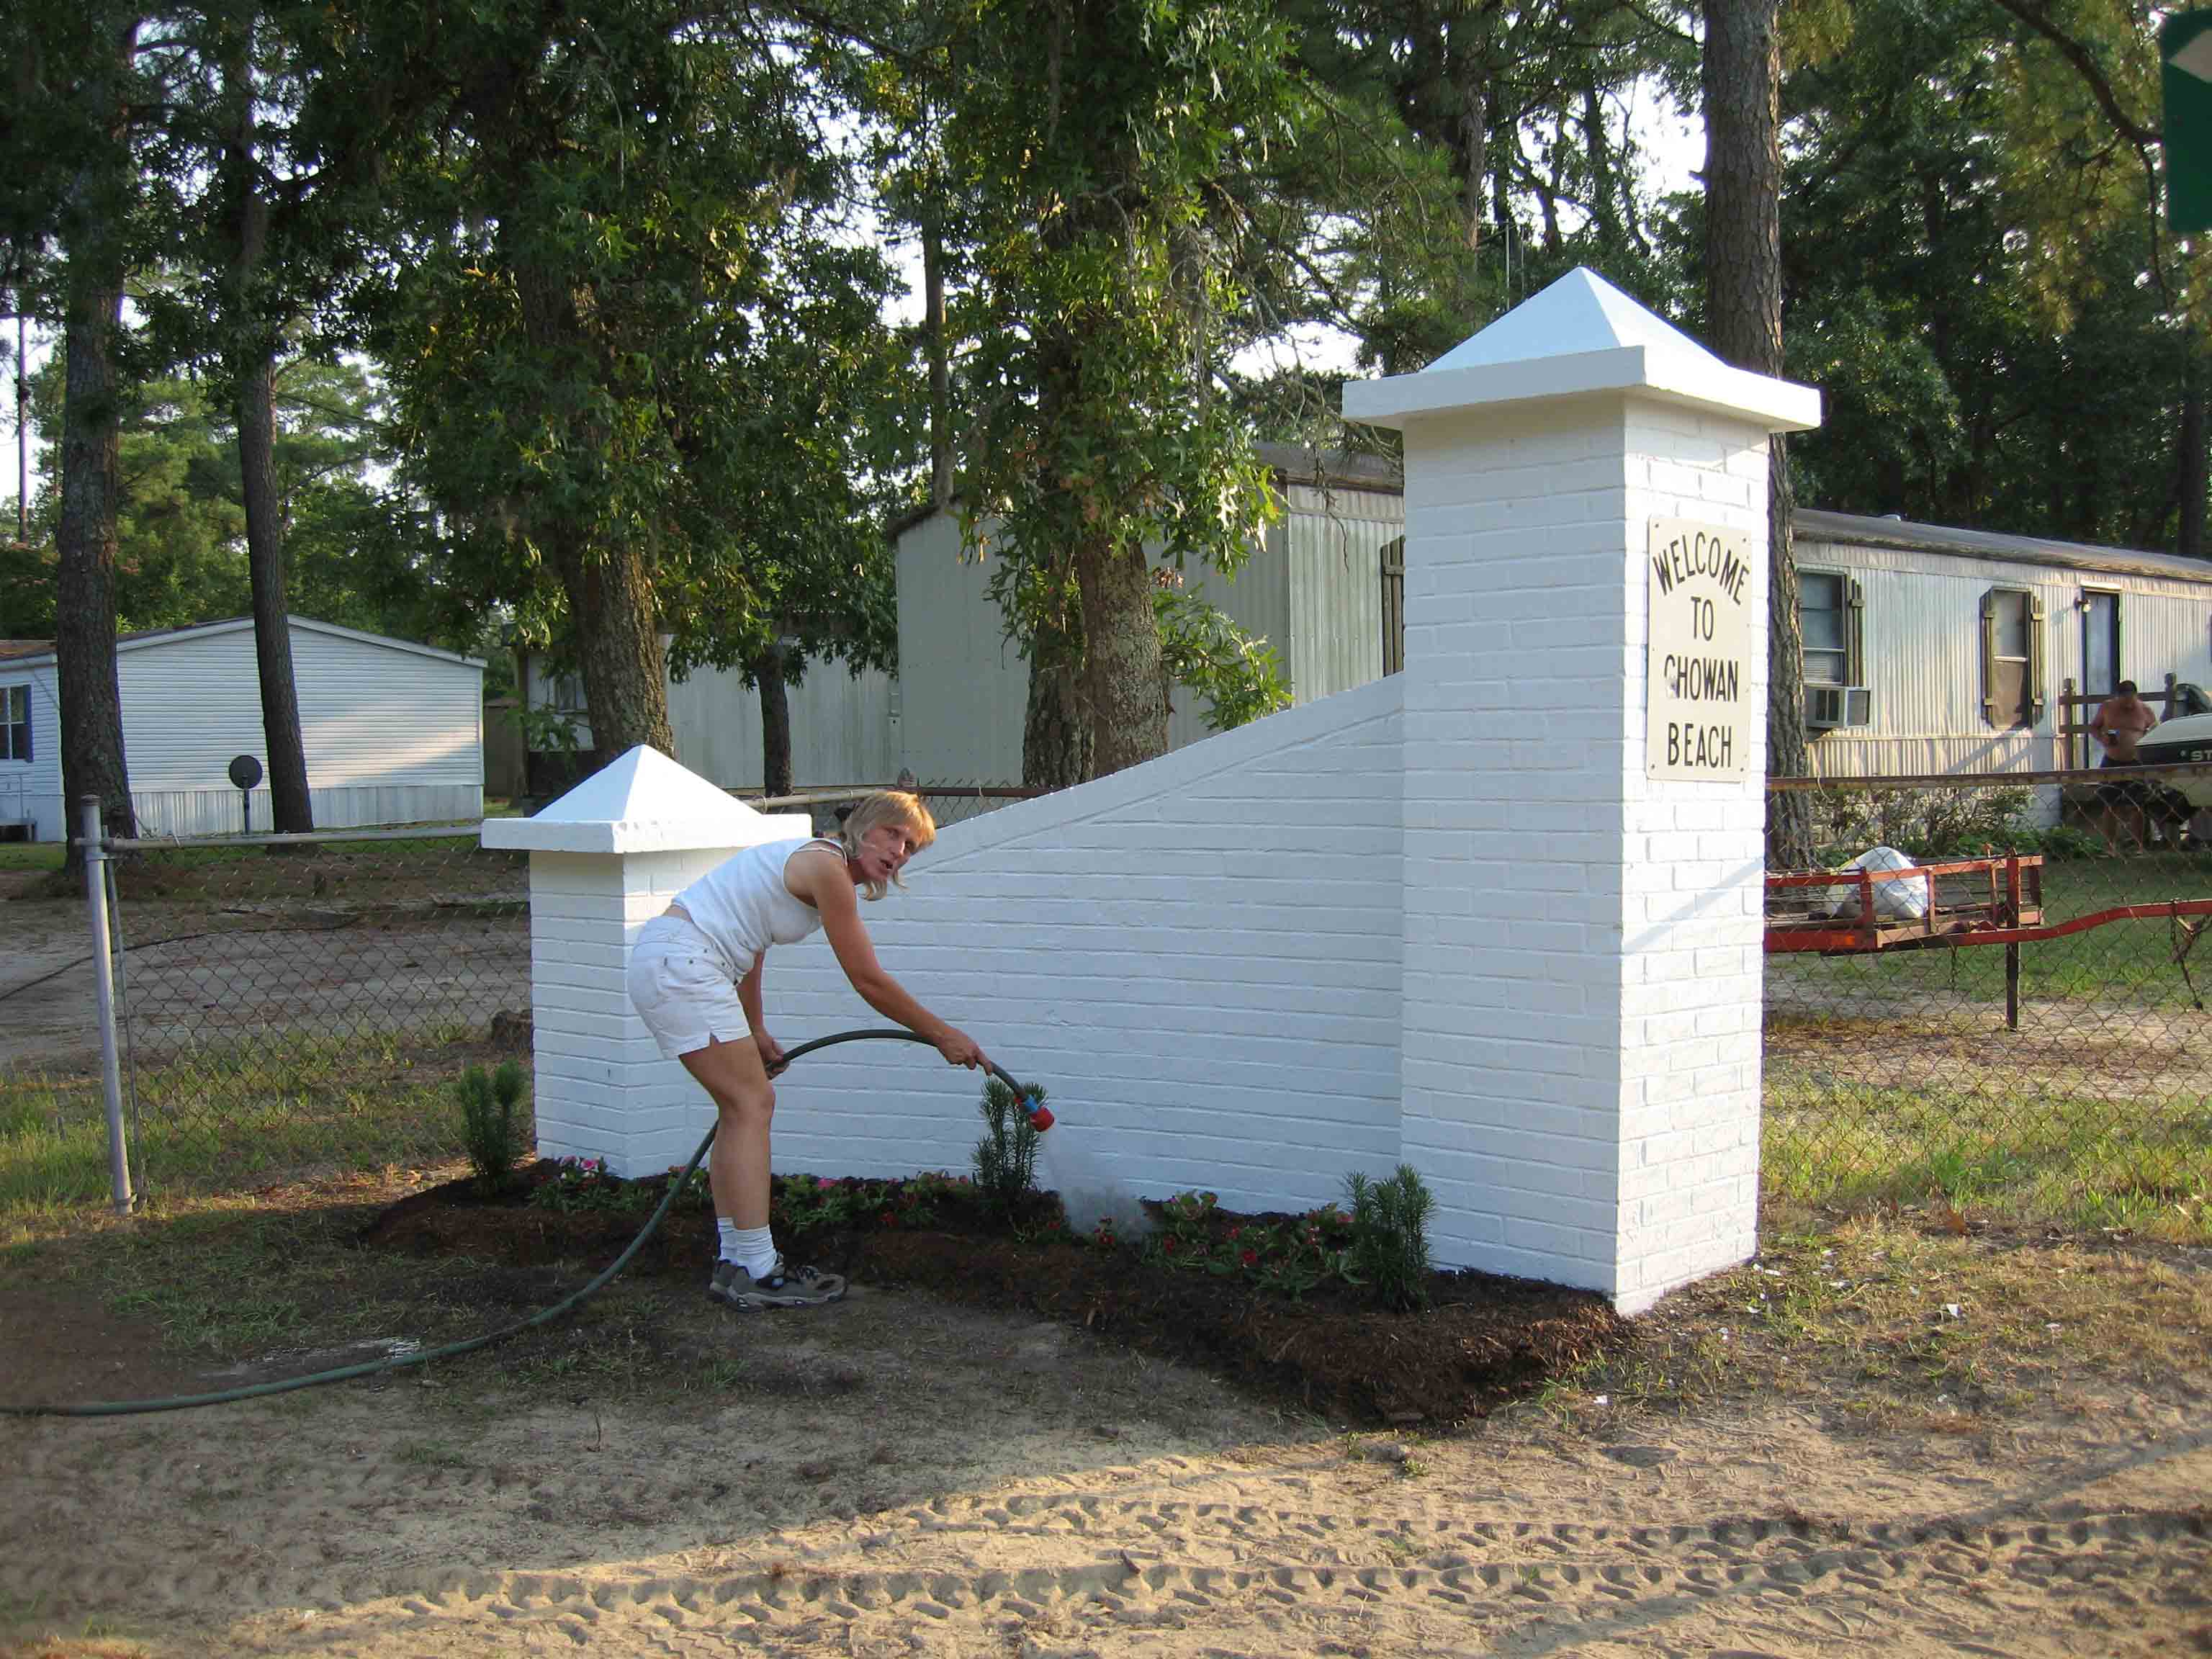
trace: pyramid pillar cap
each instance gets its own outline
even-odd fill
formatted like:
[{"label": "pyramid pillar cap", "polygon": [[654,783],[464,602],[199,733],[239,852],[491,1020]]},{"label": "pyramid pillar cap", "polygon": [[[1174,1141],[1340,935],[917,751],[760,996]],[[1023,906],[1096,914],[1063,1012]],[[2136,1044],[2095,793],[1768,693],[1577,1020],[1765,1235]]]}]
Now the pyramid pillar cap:
[{"label": "pyramid pillar cap", "polygon": [[1587,268],[1577,268],[1416,374],[1347,383],[1342,405],[1347,419],[1402,430],[1422,420],[1485,407],[1612,392],[1634,394],[1737,418],[1774,433],[1809,428],[1820,423],[1820,395],[1815,389],[1729,366]]},{"label": "pyramid pillar cap", "polygon": [[738,848],[805,836],[812,830],[808,815],[763,815],[648,744],[635,746],[528,818],[486,819],[481,829],[481,844],[487,848],[591,854],[626,854]]}]

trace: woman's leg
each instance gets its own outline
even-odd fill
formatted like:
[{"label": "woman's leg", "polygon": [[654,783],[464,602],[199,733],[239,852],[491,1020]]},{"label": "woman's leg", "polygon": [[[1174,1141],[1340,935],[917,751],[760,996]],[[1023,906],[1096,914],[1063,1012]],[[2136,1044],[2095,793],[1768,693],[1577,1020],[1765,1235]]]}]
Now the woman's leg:
[{"label": "woman's leg", "polygon": [[735,1041],[710,1040],[708,1047],[682,1055],[682,1063],[713,1098],[718,1111],[717,1129],[708,1163],[709,1181],[717,1215],[741,1230],[764,1227],[770,1222],[770,1126],[775,1096],[755,1043],[748,1037]]}]

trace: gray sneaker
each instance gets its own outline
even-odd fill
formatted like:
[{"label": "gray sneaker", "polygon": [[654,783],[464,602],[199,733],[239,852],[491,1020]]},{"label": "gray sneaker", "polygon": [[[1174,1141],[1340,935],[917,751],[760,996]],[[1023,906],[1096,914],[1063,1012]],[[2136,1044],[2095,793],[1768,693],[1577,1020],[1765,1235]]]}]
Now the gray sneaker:
[{"label": "gray sneaker", "polygon": [[822,1273],[811,1266],[789,1271],[780,1255],[770,1271],[757,1279],[738,1264],[724,1260],[716,1262],[708,1289],[708,1295],[732,1307],[744,1310],[820,1305],[842,1297],[847,1285],[843,1276]]}]

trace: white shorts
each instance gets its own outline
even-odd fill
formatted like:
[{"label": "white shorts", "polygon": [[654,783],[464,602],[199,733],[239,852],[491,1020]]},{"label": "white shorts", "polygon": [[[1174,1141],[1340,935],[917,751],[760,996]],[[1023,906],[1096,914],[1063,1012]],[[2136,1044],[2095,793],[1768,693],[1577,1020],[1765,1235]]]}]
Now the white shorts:
[{"label": "white shorts", "polygon": [[665,1057],[674,1060],[708,1047],[712,1041],[748,1041],[751,1032],[736,988],[752,964],[738,963],[687,918],[664,914],[649,920],[639,932],[626,976],[630,1000]]}]

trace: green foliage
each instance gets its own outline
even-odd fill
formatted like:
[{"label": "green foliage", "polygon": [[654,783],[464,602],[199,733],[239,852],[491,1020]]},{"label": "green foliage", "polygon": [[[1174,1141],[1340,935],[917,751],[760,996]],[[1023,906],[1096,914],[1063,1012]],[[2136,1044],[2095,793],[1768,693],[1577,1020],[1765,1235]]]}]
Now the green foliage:
[{"label": "green foliage", "polygon": [[1177,585],[1159,586],[1155,594],[1155,611],[1161,636],[1164,663],[1172,680],[1196,690],[1209,701],[1205,718],[1210,730],[1226,731],[1291,705],[1291,696],[1282,680],[1278,653],[1264,640],[1248,635],[1219,611]]},{"label": "green foliage", "polygon": [[407,259],[358,291],[371,342],[389,365],[408,453],[404,473],[444,514],[458,580],[513,608],[526,635],[567,640],[584,675],[596,742],[617,747],[666,722],[654,629],[672,635],[666,666],[752,666],[775,639],[795,635],[802,650],[882,662],[892,649],[888,556],[875,524],[872,445],[900,386],[878,307],[889,280],[881,255],[841,232],[839,200],[847,183],[808,52],[656,1],[593,14],[488,9],[442,11],[416,71],[449,88],[438,131],[394,176],[417,240]]},{"label": "green foliage", "polygon": [[848,1230],[917,1228],[934,1225],[975,1197],[969,1179],[939,1172],[926,1172],[905,1179],[823,1178],[804,1174],[777,1177],[772,1185],[771,1225],[787,1236]]},{"label": "green foliage", "polygon": [[1351,1260],[1355,1273],[1382,1305],[1400,1311],[1425,1306],[1430,1299],[1426,1279],[1431,1269],[1425,1230],[1436,1203],[1415,1169],[1402,1164],[1391,1176],[1377,1182],[1356,1171],[1346,1181],[1352,1211]]},{"label": "green foliage", "polygon": [[[672,1167],[665,1180],[626,1180],[611,1174],[603,1159],[562,1158],[552,1177],[532,1189],[529,1206],[568,1213],[598,1212],[644,1217],[656,1210],[666,1195],[667,1183],[682,1171]],[[693,1170],[671,1206],[672,1212],[712,1212],[708,1177],[703,1169]]]},{"label": "green foliage", "polygon": [[[972,1158],[976,1187],[989,1210],[1009,1221],[1021,1216],[1035,1192],[1035,1170],[1039,1138],[1015,1091],[998,1077],[988,1077],[979,1109],[988,1133],[976,1143]],[[1042,1103],[1045,1094],[1041,1087],[1029,1085],[1028,1096]]]},{"label": "green foliage", "polygon": [[[1225,1278],[1238,1278],[1293,1299],[1323,1284],[1358,1284],[1349,1250],[1352,1219],[1334,1204],[1283,1220],[1231,1220],[1219,1213],[1215,1193],[1194,1191],[1177,1194],[1156,1206],[1157,1231],[1143,1243],[1146,1256],[1164,1266]],[[1093,1238],[1102,1248],[1116,1248],[1119,1237],[1110,1221],[1102,1222]]]},{"label": "green foliage", "polygon": [[454,1086],[463,1110],[465,1146],[478,1188],[489,1196],[503,1191],[513,1182],[514,1169],[524,1151],[516,1109],[526,1088],[525,1077],[520,1064],[508,1060],[488,1075],[482,1066],[471,1066],[458,1079]]},{"label": "green foliage", "polygon": [[1789,446],[1800,499],[1832,508],[2110,544],[2172,547],[2178,526],[2172,457],[2191,374],[2201,374],[2202,280],[2161,241],[2154,152],[2116,130],[2115,117],[2154,128],[2158,118],[2157,56],[2142,12],[2094,1],[2054,8],[2049,19],[2059,39],[1973,0],[1862,0],[1850,8],[1850,43],[1792,73],[1782,100],[1791,134],[1782,210],[1788,374],[1825,391],[1824,423]]},{"label": "green foliage", "polygon": [[1821,793],[1816,804],[1816,830],[1824,862],[1841,863],[1875,845],[1891,846],[1922,861],[2027,849],[2044,834],[2025,821],[2033,800],[2028,788],[1978,787],[1959,788],[1836,790]]}]

